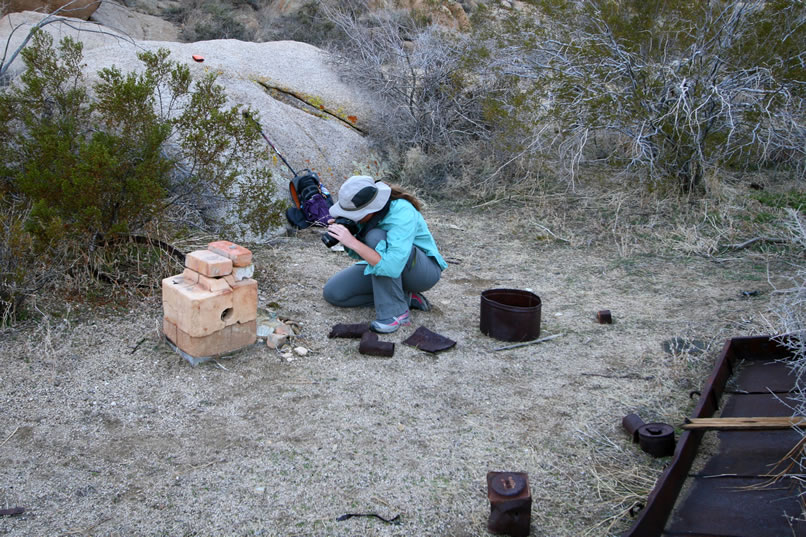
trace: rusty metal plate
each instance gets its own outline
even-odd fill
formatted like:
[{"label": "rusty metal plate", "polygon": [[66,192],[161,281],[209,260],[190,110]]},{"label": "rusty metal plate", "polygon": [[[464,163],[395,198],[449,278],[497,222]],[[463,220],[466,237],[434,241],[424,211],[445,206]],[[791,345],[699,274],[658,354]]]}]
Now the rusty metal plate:
[{"label": "rusty metal plate", "polygon": [[[719,453],[713,456],[697,475],[701,476],[706,475],[733,474],[745,477],[766,475],[773,471],[776,465],[802,437],[795,430],[781,430],[779,431],[712,431],[707,434],[717,434],[719,441]],[[791,416],[793,410],[784,403],[793,403],[792,397],[785,395],[779,398],[770,394],[734,394],[729,396],[721,413],[721,417],[784,416]]]},{"label": "rusty metal plate", "polygon": [[774,361],[772,362],[757,362],[759,363],[746,362],[739,373],[734,376],[735,383],[731,385],[735,387],[735,391],[739,391],[755,393],[770,393],[770,390],[779,393],[785,393],[790,391],[795,384],[795,378],[790,369],[784,362]]},{"label": "rusty metal plate", "polygon": [[806,522],[793,520],[800,514],[800,507],[796,498],[797,490],[785,481],[764,489],[746,489],[742,488],[763,484],[764,479],[714,478],[710,479],[696,478],[687,496],[673,513],[664,533],[673,534],[743,537],[781,537],[793,535],[806,535]]},{"label": "rusty metal plate", "polygon": [[722,417],[753,417],[757,416],[774,417],[784,417],[791,416],[796,403],[792,396],[785,394],[781,394],[773,396],[772,394],[734,394],[728,397],[721,414]]},{"label": "rusty metal plate", "polygon": [[719,453],[711,457],[702,469],[697,475],[712,475],[733,474],[744,477],[761,476],[775,472],[775,466],[796,444],[801,438],[800,434],[793,430],[783,430],[781,431],[760,431],[756,432],[736,431],[728,431],[712,432],[708,434],[718,434],[719,442]]}]

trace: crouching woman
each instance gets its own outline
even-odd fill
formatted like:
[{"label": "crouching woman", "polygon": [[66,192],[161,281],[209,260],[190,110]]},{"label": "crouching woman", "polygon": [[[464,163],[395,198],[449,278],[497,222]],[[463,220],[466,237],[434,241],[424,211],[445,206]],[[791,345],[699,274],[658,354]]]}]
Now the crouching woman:
[{"label": "crouching woman", "polygon": [[[327,233],[340,242],[351,257],[360,261],[332,276],[324,286],[323,294],[326,301],[336,306],[347,307],[374,305],[377,318],[369,325],[374,332],[390,333],[410,323],[410,309],[429,311],[431,306],[422,293],[432,288],[438,281],[447,264],[438,252],[437,246],[420,211],[420,202],[413,196],[395,186],[391,186],[367,176],[352,176],[339,189],[338,202],[330,208],[331,218]],[[341,217],[356,223],[352,233],[347,226],[334,222]]]}]

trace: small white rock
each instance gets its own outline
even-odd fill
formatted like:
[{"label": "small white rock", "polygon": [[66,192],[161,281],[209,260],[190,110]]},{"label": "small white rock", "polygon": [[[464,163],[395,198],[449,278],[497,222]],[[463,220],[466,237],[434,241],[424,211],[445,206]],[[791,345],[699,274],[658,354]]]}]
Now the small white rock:
[{"label": "small white rock", "polygon": [[306,348],[299,346],[293,349],[295,353],[299,356],[304,356],[309,352]]},{"label": "small white rock", "polygon": [[241,281],[244,279],[251,278],[254,274],[254,264],[251,264],[245,267],[233,267],[233,274],[236,281]]}]

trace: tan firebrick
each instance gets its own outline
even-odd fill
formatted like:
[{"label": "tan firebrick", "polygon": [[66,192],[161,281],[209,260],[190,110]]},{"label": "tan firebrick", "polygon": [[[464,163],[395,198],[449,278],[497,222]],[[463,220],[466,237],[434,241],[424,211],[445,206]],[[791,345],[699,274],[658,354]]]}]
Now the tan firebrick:
[{"label": "tan firebrick", "polygon": [[221,255],[209,250],[198,250],[190,253],[185,256],[185,266],[207,277],[222,277],[231,274],[233,269],[233,261],[228,257]]},{"label": "tan firebrick", "polygon": [[225,257],[231,259],[235,267],[246,267],[252,263],[252,252],[246,248],[228,241],[223,240],[209,243],[208,246],[208,250]]},{"label": "tan firebrick", "polygon": [[162,291],[164,318],[174,323],[178,329],[194,337],[206,336],[214,333],[237,321],[229,319],[233,316],[233,300],[234,294],[231,288],[214,292],[205,289],[201,286],[185,279],[182,275],[162,279]]},{"label": "tan firebrick", "polygon": [[197,358],[213,356],[235,351],[256,342],[256,332],[257,324],[255,320],[247,323],[235,323],[211,335],[195,337],[177,328],[177,339],[174,343],[183,351]]}]

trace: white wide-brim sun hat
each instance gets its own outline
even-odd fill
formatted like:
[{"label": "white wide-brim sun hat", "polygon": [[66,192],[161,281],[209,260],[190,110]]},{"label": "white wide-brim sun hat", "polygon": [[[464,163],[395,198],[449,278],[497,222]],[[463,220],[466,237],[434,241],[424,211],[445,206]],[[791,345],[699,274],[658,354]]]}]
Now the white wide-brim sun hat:
[{"label": "white wide-brim sun hat", "polygon": [[380,211],[387,203],[391,195],[391,188],[383,182],[376,182],[371,176],[351,176],[340,188],[337,203],[330,207],[329,212],[334,218],[343,217],[358,222],[369,214]]}]

